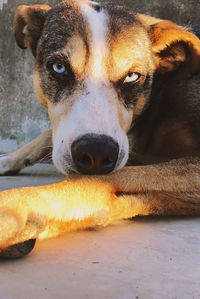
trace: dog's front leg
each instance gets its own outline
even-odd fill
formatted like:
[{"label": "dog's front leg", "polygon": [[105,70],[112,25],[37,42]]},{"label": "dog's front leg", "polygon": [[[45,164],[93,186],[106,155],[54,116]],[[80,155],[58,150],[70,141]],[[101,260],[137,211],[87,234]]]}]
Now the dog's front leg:
[{"label": "dog's front leg", "polygon": [[52,131],[50,130],[44,132],[31,142],[30,143],[15,151],[6,155],[4,155],[0,156],[0,175],[11,174],[15,174],[25,167],[28,166],[32,165],[43,158],[49,155],[51,155],[52,149]]},{"label": "dog's front leg", "polygon": [[37,187],[28,187],[0,192],[0,257],[20,257],[30,252],[34,245],[34,240],[39,237],[45,238],[55,236],[71,230],[82,229],[90,227],[103,226],[114,220],[131,217],[140,214],[148,214],[149,212],[146,208],[142,195],[122,196],[116,196],[117,189],[110,184],[106,183],[94,178],[86,178],[83,176],[74,178],[50,185]]},{"label": "dog's front leg", "polygon": [[[171,162],[159,164],[133,167],[126,167],[113,174],[106,176],[102,176],[100,180],[105,180],[120,190],[119,195],[124,196],[129,199],[133,196],[136,203],[139,202],[141,207],[143,205],[144,214],[165,215],[200,215],[200,158],[190,158],[184,159],[172,160]],[[141,209],[141,216],[143,213]]]},{"label": "dog's front leg", "polygon": [[29,187],[0,192],[0,247],[1,249],[0,256],[6,256],[8,251],[9,256],[15,256],[16,246],[20,243],[27,248],[26,254],[30,251],[30,244],[25,241],[31,239],[31,242],[39,236],[46,237],[54,236],[72,230],[105,225],[115,220],[128,218],[140,215],[200,215],[200,199],[199,160],[188,161],[180,160],[178,162],[165,164],[139,167],[127,167],[111,175],[94,177],[76,176],[58,183],[46,186],[34,187]]},{"label": "dog's front leg", "polygon": [[29,240],[34,241],[42,231],[42,237],[51,237],[72,230],[103,225],[107,224],[110,220],[110,214],[112,202],[115,197],[115,189],[109,184],[95,180],[89,180],[84,178],[76,180],[67,180],[54,184],[45,186],[16,189],[0,192],[0,257],[20,257],[30,252],[30,245]]}]

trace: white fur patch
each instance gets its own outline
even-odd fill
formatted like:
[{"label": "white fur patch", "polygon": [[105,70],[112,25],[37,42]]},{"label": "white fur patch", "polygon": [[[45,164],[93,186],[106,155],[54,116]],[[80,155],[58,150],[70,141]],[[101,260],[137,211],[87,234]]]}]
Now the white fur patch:
[{"label": "white fur patch", "polygon": [[92,76],[92,78],[97,80],[101,79],[106,78],[106,75],[105,60],[107,56],[106,38],[107,28],[106,16],[104,10],[103,12],[103,8],[100,12],[98,12],[90,6],[83,2],[80,6],[83,14],[85,16],[89,26],[90,34],[91,32],[90,45],[90,56],[91,62],[90,62],[92,66],[91,73],[88,75]]}]

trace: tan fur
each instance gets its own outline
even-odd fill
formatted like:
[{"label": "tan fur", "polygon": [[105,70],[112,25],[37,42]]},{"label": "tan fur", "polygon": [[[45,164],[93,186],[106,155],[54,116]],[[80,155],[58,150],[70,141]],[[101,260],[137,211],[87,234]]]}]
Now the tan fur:
[{"label": "tan fur", "polygon": [[[30,35],[30,30],[38,30],[39,27],[40,29],[40,23],[35,17],[34,19],[34,14],[38,11],[42,10],[47,11],[51,9],[51,7],[47,5],[35,5],[31,7],[26,5],[22,5],[17,8],[17,9],[14,20],[14,25],[15,37],[18,44],[21,48],[27,48],[31,49],[31,48],[33,41]],[[31,26],[30,27],[26,24],[31,24]]]},{"label": "tan fur", "polygon": [[124,77],[130,71],[139,72],[145,76],[148,70],[151,75],[154,72],[155,68],[154,62],[152,58],[152,55],[150,51],[150,45],[149,40],[146,33],[142,28],[138,26],[134,26],[133,28],[130,28],[126,31],[119,32],[115,39],[110,41],[110,53],[111,55],[109,64],[110,64],[109,71],[108,69],[109,78],[112,82],[116,82],[120,79]]},{"label": "tan fur", "polygon": [[162,19],[156,18],[148,15],[142,14],[137,14],[138,18],[142,24],[148,27],[155,24],[160,22],[161,20],[162,22]]},{"label": "tan fur", "polygon": [[70,60],[72,68],[77,76],[82,76],[85,70],[86,58],[86,50],[82,37],[78,36],[73,36],[69,41],[66,46],[67,53],[69,50],[71,54],[70,56]]},{"label": "tan fur", "polygon": [[[168,188],[168,192],[174,192],[174,187],[177,192],[176,183],[181,183],[174,180],[174,186],[167,182],[160,190],[160,185],[157,181],[160,170],[163,176],[163,169],[153,167],[146,169],[142,172],[137,173],[137,168],[131,169],[124,169],[116,174],[106,177],[96,178],[77,178],[46,186],[38,187],[30,187],[1,192],[0,195],[0,248],[2,249],[8,246],[24,241],[28,238],[42,238],[51,237],[71,230],[80,229],[102,225],[106,225],[115,220],[124,219],[139,215],[159,214],[162,215],[198,215],[200,212],[200,207],[193,204],[180,201],[178,198],[169,198],[162,189]],[[118,190],[123,190],[123,192],[130,192],[134,189],[136,193],[139,186],[145,191],[130,195],[122,195],[118,197],[114,194]],[[184,184],[180,186],[180,191],[185,192],[188,183],[187,177],[182,179]],[[149,176],[151,183],[145,184],[141,175]],[[10,225],[9,235],[2,224],[6,218],[7,225]],[[170,169],[166,170],[166,176],[170,175],[170,171],[173,171],[173,165]],[[193,188],[194,192],[196,187],[194,184]],[[106,182],[101,182],[105,179]]]},{"label": "tan fur", "polygon": [[168,49],[176,43],[184,42],[189,48],[191,55],[191,71],[194,73],[199,70],[200,64],[200,40],[196,36],[191,33],[184,30],[180,27],[173,23],[169,21],[163,21],[151,26],[150,34],[152,43],[152,51],[153,51],[157,69],[161,69],[161,71],[171,71],[177,68],[181,62],[185,61],[185,55],[181,45],[179,50],[178,45],[172,49],[173,54],[172,56],[171,52],[167,60],[166,58],[166,54],[164,58],[161,57],[160,53],[168,48]]}]

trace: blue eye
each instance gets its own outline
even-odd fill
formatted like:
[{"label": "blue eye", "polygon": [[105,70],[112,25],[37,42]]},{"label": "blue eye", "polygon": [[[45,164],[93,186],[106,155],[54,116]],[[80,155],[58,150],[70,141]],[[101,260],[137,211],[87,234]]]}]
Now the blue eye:
[{"label": "blue eye", "polygon": [[66,68],[62,63],[58,62],[56,64],[55,62],[52,66],[53,70],[57,73],[60,74],[64,74],[66,72]]}]

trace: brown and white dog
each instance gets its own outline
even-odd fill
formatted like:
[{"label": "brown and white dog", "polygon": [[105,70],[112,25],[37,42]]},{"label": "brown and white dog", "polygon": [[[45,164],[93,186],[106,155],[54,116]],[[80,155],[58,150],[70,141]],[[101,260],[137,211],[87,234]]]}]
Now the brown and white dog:
[{"label": "brown and white dog", "polygon": [[169,21],[165,21],[144,15],[138,14],[127,8],[111,4],[102,4],[90,1],[68,1],[61,2],[53,8],[46,5],[20,6],[16,12],[14,26],[16,41],[21,48],[29,48],[35,57],[34,78],[34,87],[38,101],[47,108],[53,129],[44,133],[31,143],[16,152],[0,157],[0,174],[17,172],[28,164],[33,164],[45,156],[53,141],[53,162],[60,171],[67,175],[73,172],[88,175],[109,183],[117,188],[118,196],[123,196],[124,200],[134,194],[134,202],[143,207],[136,214],[155,214],[200,215],[200,56],[200,39],[188,29],[181,27]]}]

